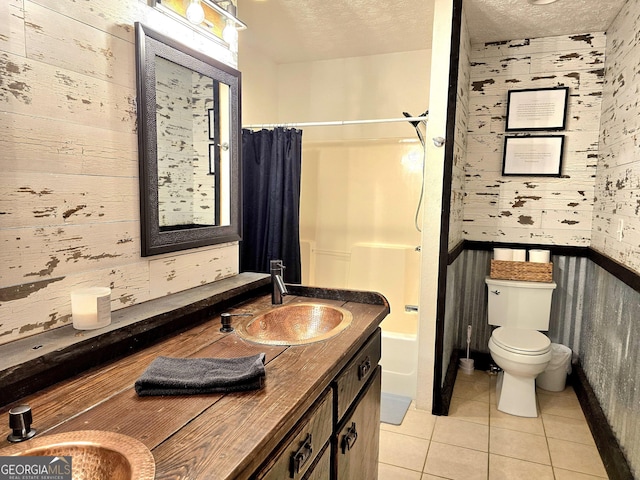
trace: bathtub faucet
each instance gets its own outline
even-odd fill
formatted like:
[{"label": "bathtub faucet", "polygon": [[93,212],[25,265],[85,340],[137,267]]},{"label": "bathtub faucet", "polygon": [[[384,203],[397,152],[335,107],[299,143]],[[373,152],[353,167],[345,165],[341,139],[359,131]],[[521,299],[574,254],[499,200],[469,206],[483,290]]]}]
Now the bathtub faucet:
[{"label": "bathtub faucet", "polygon": [[289,293],[283,279],[283,272],[285,268],[283,264],[282,260],[270,260],[270,268],[272,287],[272,305],[281,305],[283,302],[282,297],[289,294]]}]

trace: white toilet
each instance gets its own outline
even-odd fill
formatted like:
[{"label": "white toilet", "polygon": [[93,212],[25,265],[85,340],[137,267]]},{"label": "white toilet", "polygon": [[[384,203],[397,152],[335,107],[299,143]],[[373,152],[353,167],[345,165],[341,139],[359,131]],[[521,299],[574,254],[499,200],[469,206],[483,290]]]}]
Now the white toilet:
[{"label": "white toilet", "polygon": [[548,331],[550,315],[552,293],[556,286],[555,282],[546,283],[538,282],[501,280],[493,279],[486,277],[485,281],[488,287],[488,324],[500,327],[494,330],[488,344],[491,355],[496,364],[504,370],[499,375],[496,389],[498,410],[509,414],[526,417],[538,417],[535,393],[535,378],[544,371],[552,357],[551,342],[541,331]]}]

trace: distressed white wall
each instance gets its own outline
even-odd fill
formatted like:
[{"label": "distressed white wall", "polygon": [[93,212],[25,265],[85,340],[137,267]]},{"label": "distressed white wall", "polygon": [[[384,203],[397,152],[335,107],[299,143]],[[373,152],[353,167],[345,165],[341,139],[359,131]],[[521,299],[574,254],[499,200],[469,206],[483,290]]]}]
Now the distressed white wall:
[{"label": "distressed white wall", "polygon": [[[463,231],[465,186],[465,173],[464,169],[467,149],[467,133],[469,117],[469,83],[471,67],[470,55],[471,47],[466,10],[463,4],[460,32],[457,97],[456,108],[456,130],[454,140],[454,155],[453,159],[448,246],[449,251],[456,248],[464,239]],[[465,257],[459,257],[456,261],[447,267],[447,276],[443,336],[442,343],[443,347],[442,362],[442,384],[444,381],[453,350],[459,347],[457,342],[458,338],[459,325],[463,316],[466,324],[467,319],[463,314],[464,303],[460,298],[468,296],[468,291],[461,289],[463,285],[463,270],[465,266]],[[465,292],[464,296],[459,295],[461,291]]]},{"label": "distressed white wall", "polygon": [[640,118],[639,114],[640,90],[640,4],[636,1],[628,1],[623,9],[607,32],[607,57],[600,134],[600,148],[595,186],[596,201],[593,216],[592,247],[620,262],[640,274],[640,153]]},{"label": "distressed white wall", "polygon": [[[603,32],[576,35],[517,40],[474,45],[471,55],[470,110],[467,154],[465,168],[464,237],[470,240],[584,246],[590,245],[598,146],[599,120],[603,86],[606,38]],[[506,177],[501,175],[508,90],[569,86],[569,97],[566,130],[558,133],[566,135],[562,178],[526,177]]]},{"label": "distressed white wall", "polygon": [[[639,111],[640,87],[640,4],[634,0],[627,2],[607,32],[607,56],[600,131],[600,147],[595,185],[595,203],[593,217],[592,247],[640,274],[640,124]],[[581,338],[581,358],[585,372],[625,455],[635,479],[640,473],[640,432],[638,428],[640,416],[640,381],[638,336],[636,331],[640,309],[640,294],[592,263],[588,270],[588,284],[596,293],[585,297],[585,320]]]},{"label": "distressed white wall", "polygon": [[463,8],[461,24],[459,59],[458,68],[458,85],[456,95],[457,100],[456,107],[456,128],[454,140],[454,153],[452,175],[450,213],[448,245],[450,251],[464,240],[464,210],[465,188],[465,166],[466,162],[469,114],[469,90],[471,70],[471,46],[467,22],[466,10]]},{"label": "distressed white wall", "polygon": [[3,173],[0,192],[0,344],[70,322],[70,291],[83,286],[111,286],[113,310],[238,273],[237,243],[148,258],[140,257],[140,235],[136,112],[134,22],[138,21],[234,67],[236,57],[221,45],[149,7],[144,0],[94,0],[87,2],[51,0],[7,0],[0,2],[0,167]]},{"label": "distressed white wall", "polygon": [[156,65],[156,92],[158,106],[156,112],[156,127],[158,134],[158,170],[159,184],[158,201],[160,226],[190,225],[194,224],[207,225],[215,225],[215,209],[211,206],[215,199],[214,176],[209,175],[210,159],[209,119],[208,110],[213,107],[212,79],[168,61],[158,61]]}]

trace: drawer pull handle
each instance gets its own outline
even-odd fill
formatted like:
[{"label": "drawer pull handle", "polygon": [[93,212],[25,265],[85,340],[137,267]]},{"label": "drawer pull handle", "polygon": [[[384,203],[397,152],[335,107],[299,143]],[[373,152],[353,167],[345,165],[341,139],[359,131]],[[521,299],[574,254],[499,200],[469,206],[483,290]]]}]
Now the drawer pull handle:
[{"label": "drawer pull handle", "polygon": [[311,457],[313,452],[312,441],[312,435],[309,433],[301,446],[297,451],[292,454],[290,462],[290,478],[294,478],[302,469],[305,464]]},{"label": "drawer pull handle", "polygon": [[341,444],[342,452],[344,454],[352,448],[355,444],[358,438],[358,434],[356,428],[356,423],[352,422],[351,426],[347,429],[347,433],[343,437]]},{"label": "drawer pull handle", "polygon": [[371,362],[369,356],[367,356],[358,368],[358,380],[362,380],[363,378],[367,376],[371,369]]}]

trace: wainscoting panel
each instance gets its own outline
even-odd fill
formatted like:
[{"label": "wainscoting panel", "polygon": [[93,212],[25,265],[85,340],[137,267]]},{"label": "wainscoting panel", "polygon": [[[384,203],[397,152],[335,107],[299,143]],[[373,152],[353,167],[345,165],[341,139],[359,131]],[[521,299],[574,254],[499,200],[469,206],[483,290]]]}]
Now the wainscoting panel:
[{"label": "wainscoting panel", "polygon": [[580,333],[583,322],[583,306],[586,284],[586,273],[589,260],[584,257],[574,257],[557,255],[552,257],[553,267],[553,278],[557,285],[553,295],[550,325],[548,335],[552,342],[562,344],[572,348],[575,357],[580,353]]},{"label": "wainscoting panel", "polygon": [[463,303],[460,294],[465,262],[465,255],[462,254],[447,268],[447,282],[443,346],[442,383],[446,382],[446,376],[450,361],[452,352],[458,348],[458,336],[462,307]]},{"label": "wainscoting panel", "polygon": [[588,288],[584,303],[584,317],[589,321],[584,323],[580,331],[580,356],[582,365],[588,380],[627,459],[635,478],[640,474],[640,422],[640,343],[638,334],[640,309],[640,294],[594,263],[589,261],[586,270],[586,279]]},{"label": "wainscoting panel", "polygon": [[485,279],[489,274],[490,268],[491,252],[482,250],[465,250],[461,256],[463,260],[462,282],[456,292],[462,302],[461,315],[457,339],[457,348],[466,349],[467,326],[472,324],[472,334],[470,350],[488,353],[488,341],[491,335],[491,328],[487,322],[487,291]]}]

